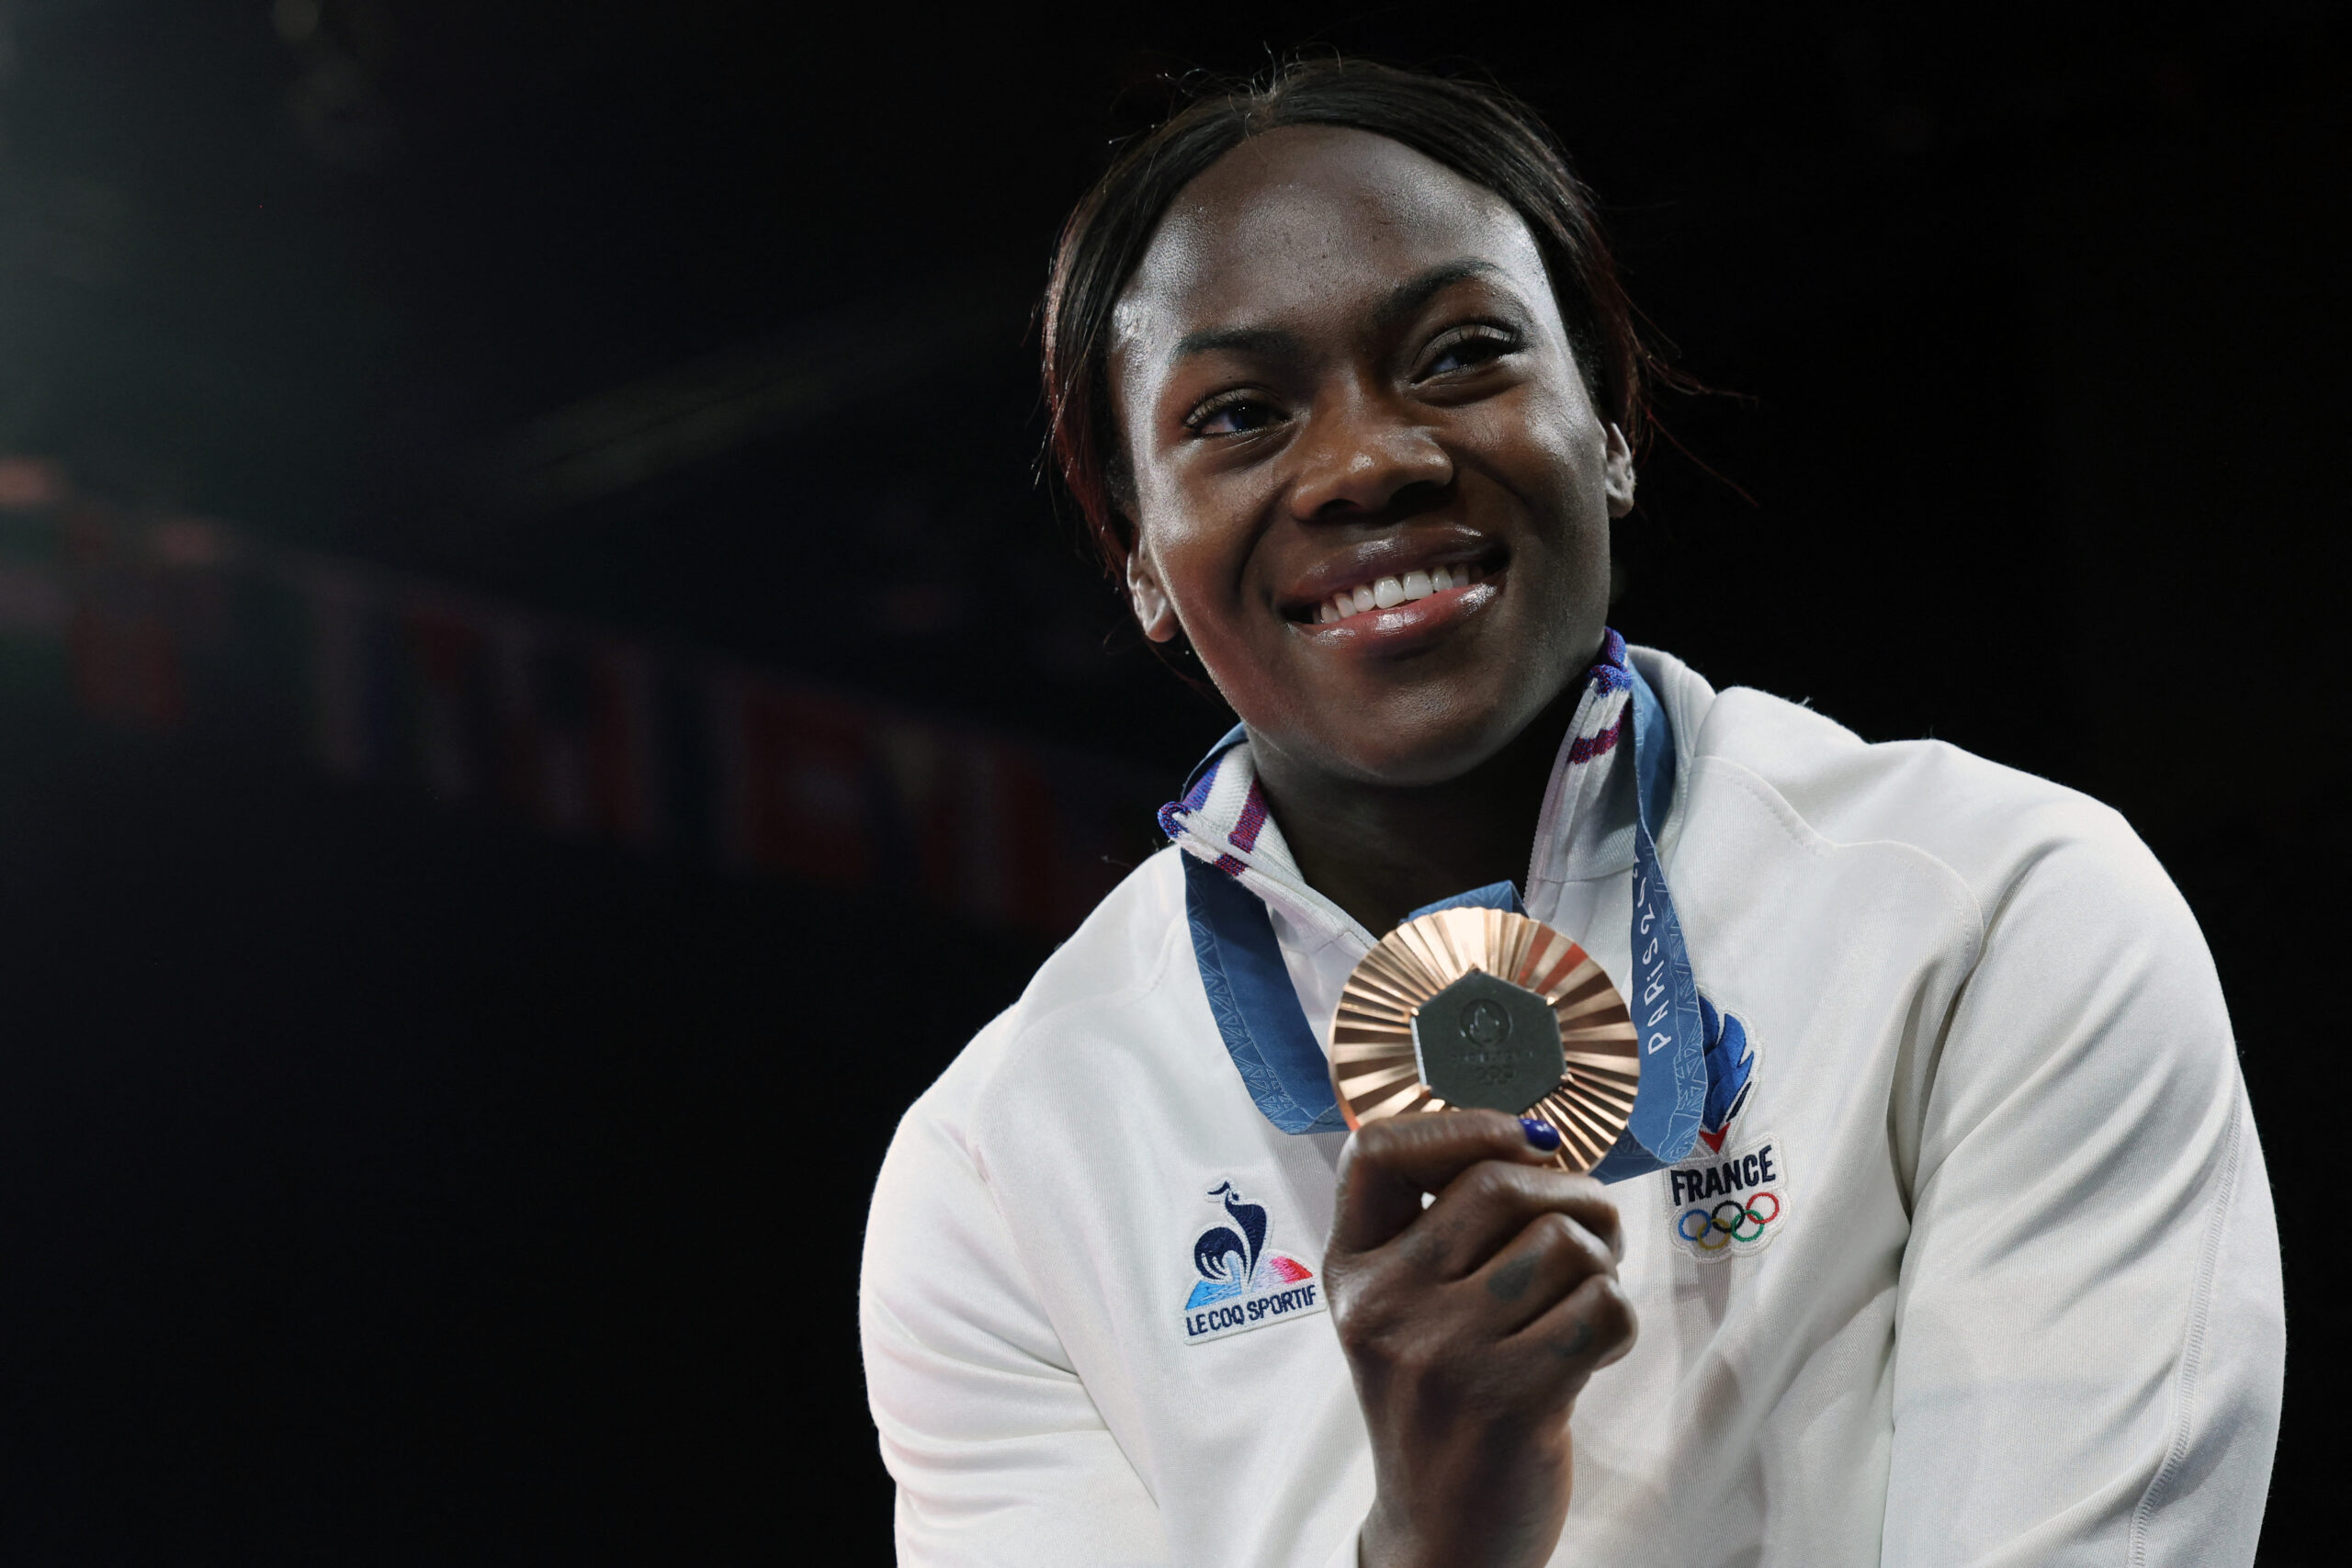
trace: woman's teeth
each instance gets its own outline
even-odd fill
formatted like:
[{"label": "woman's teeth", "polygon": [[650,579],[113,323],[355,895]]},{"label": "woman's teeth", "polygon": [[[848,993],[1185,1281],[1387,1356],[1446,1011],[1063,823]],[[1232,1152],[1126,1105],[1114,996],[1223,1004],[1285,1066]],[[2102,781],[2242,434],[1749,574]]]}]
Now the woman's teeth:
[{"label": "woman's teeth", "polygon": [[1318,606],[1317,624],[1327,624],[1377,608],[1385,609],[1475,582],[1483,575],[1475,564],[1463,564],[1379,578],[1374,582],[1335,593]]}]

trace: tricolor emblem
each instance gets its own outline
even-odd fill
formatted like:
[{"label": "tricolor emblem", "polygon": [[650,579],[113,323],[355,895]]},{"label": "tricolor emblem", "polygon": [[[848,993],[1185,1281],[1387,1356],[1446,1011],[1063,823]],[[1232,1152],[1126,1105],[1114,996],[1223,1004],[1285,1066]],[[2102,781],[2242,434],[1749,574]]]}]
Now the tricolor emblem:
[{"label": "tricolor emblem", "polygon": [[1265,1207],[1245,1201],[1239,1190],[1228,1180],[1209,1190],[1204,1196],[1223,1209],[1227,1223],[1214,1225],[1198,1235],[1193,1247],[1193,1269],[1198,1277],[1184,1304],[1181,1323],[1186,1343],[1198,1343],[1327,1309],[1320,1284],[1306,1263],[1268,1247],[1269,1219]]}]

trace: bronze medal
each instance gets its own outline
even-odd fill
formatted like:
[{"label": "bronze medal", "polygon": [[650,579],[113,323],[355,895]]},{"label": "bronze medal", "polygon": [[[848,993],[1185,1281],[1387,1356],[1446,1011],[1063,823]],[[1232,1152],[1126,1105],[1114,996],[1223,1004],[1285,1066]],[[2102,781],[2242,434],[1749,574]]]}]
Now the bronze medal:
[{"label": "bronze medal", "polygon": [[1444,909],[1408,921],[1381,941],[1357,965],[1343,991],[1333,1028],[1329,1062],[1339,1105],[1351,1129],[1393,1115],[1483,1107],[1543,1120],[1561,1134],[1555,1163],[1572,1171],[1590,1170],[1614,1145],[1631,1117],[1639,1083],[1638,1037],[1623,1000],[1605,972],[1579,945],[1541,922],[1506,910],[1474,907]]}]

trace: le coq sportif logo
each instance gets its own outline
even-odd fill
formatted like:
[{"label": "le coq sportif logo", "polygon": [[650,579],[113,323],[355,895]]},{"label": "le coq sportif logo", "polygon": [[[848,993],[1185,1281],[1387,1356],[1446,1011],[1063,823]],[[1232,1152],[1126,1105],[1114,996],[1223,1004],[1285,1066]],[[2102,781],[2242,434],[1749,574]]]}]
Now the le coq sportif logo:
[{"label": "le coq sportif logo", "polygon": [[1204,1198],[1220,1208],[1225,1220],[1200,1233],[1193,1246],[1193,1283],[1181,1313],[1181,1325],[1186,1343],[1200,1343],[1325,1310],[1321,1283],[1306,1263],[1268,1245],[1270,1223],[1267,1208],[1247,1201],[1229,1179],[1207,1190]]}]

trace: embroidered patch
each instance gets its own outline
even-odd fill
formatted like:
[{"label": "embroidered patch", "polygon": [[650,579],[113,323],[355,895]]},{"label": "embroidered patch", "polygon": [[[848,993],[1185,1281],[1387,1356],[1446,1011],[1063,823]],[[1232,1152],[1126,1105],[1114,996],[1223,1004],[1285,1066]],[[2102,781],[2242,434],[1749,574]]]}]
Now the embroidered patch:
[{"label": "embroidered patch", "polygon": [[1670,1235],[1682,1250],[1703,1262],[1761,1252],[1786,1225],[1789,1214],[1786,1156],[1775,1139],[1763,1136],[1722,1154],[1709,1154],[1667,1169],[1665,1189]]},{"label": "embroidered patch", "polygon": [[1194,1241],[1193,1260],[1197,1278],[1180,1316],[1183,1336],[1187,1343],[1202,1342],[1327,1310],[1321,1283],[1307,1266],[1285,1253],[1268,1247],[1269,1221],[1265,1208],[1246,1201],[1229,1180],[1206,1192],[1207,1201],[1220,1204],[1230,1224],[1213,1225]]},{"label": "embroidered patch", "polygon": [[1736,1126],[1752,1100],[1759,1060],[1757,1042],[1742,1020],[1728,1010],[1718,1010],[1702,994],[1701,1003],[1709,1084],[1698,1142],[1683,1163],[1668,1168],[1665,1192],[1671,1237],[1683,1251],[1705,1262],[1762,1251],[1787,1224],[1786,1155],[1775,1140]]}]

